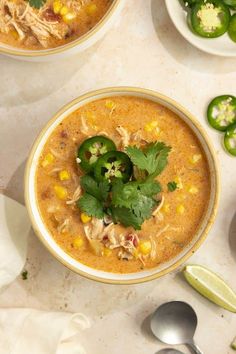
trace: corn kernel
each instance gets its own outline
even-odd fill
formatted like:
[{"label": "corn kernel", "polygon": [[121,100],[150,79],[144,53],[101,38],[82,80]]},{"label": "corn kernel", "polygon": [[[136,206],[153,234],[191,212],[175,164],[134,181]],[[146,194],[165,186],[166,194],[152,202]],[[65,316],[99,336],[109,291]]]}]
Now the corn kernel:
[{"label": "corn kernel", "polygon": [[188,186],[188,192],[191,194],[197,194],[199,190],[198,189],[198,188],[194,186],[190,186],[189,188]]},{"label": "corn kernel", "polygon": [[167,204],[165,202],[161,210],[165,213],[169,213],[170,211],[170,204]]},{"label": "corn kernel", "polygon": [[54,156],[50,153],[48,153],[44,158],[44,159],[41,164],[41,166],[45,168],[46,167],[54,161]]},{"label": "corn kernel", "polygon": [[196,164],[197,163],[201,160],[202,156],[201,154],[195,154],[190,158],[190,162],[193,164]]},{"label": "corn kernel", "polygon": [[79,249],[80,248],[84,245],[84,241],[82,237],[76,237],[73,241],[73,246],[75,249]]},{"label": "corn kernel", "polygon": [[60,10],[60,15],[63,16],[67,14],[68,14],[69,10],[67,6],[62,6],[62,8]]},{"label": "corn kernel", "polygon": [[103,255],[107,257],[108,257],[112,254],[112,250],[106,247],[105,247],[103,251]]},{"label": "corn kernel", "polygon": [[133,256],[136,260],[138,258],[139,254],[138,248],[137,250],[136,248],[133,252]]},{"label": "corn kernel", "polygon": [[67,189],[59,185],[55,185],[54,188],[54,192],[55,190],[56,195],[59,199],[64,200],[67,198],[68,194]]},{"label": "corn kernel", "polygon": [[92,5],[88,5],[86,9],[87,14],[90,15],[94,15],[97,11],[97,5],[95,4],[90,4]]},{"label": "corn kernel", "polygon": [[182,215],[182,213],[183,215],[185,211],[185,207],[181,204],[179,205],[178,205],[176,209],[177,213]]},{"label": "corn kernel", "polygon": [[53,2],[53,10],[55,14],[59,14],[61,9],[63,6],[63,5],[59,0],[58,2],[57,0]]},{"label": "corn kernel", "polygon": [[63,170],[59,172],[59,178],[61,181],[65,181],[70,179],[70,175],[69,171],[65,170]]},{"label": "corn kernel", "polygon": [[80,217],[82,222],[85,223],[87,223],[91,221],[92,217],[88,215],[85,213],[81,213]]},{"label": "corn kernel", "polygon": [[105,107],[111,110],[115,108],[115,103],[112,101],[107,101],[106,100]]},{"label": "corn kernel", "polygon": [[12,35],[13,38],[17,40],[19,39],[19,35],[17,31],[13,29],[14,30],[12,30],[9,32],[11,36]]},{"label": "corn kernel", "polygon": [[157,121],[150,121],[152,122],[147,123],[144,128],[145,131],[150,132],[152,131],[156,128],[157,133],[159,129],[157,126],[158,125]]},{"label": "corn kernel", "polygon": [[63,20],[65,23],[69,23],[75,19],[76,18],[76,14],[72,12],[69,12],[63,16]]},{"label": "corn kernel", "polygon": [[144,255],[148,255],[151,251],[151,242],[146,240],[145,242],[145,240],[141,240],[139,243],[139,251]]},{"label": "corn kernel", "polygon": [[179,189],[183,189],[183,185],[182,180],[179,176],[176,176],[174,180],[176,182],[178,190]]}]

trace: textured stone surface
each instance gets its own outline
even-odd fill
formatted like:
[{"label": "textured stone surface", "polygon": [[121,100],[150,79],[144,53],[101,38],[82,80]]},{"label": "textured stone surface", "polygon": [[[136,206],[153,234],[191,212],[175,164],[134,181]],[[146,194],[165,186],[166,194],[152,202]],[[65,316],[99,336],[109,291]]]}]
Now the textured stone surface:
[{"label": "textured stone surface", "polygon": [[[235,269],[236,265],[236,184],[235,180],[236,168],[236,160],[228,156],[222,149],[220,135],[207,126],[204,115],[207,103],[214,96],[225,93],[235,93],[235,60],[213,57],[199,51],[186,42],[176,31],[168,17],[163,0],[124,0],[125,7],[120,18],[114,27],[103,40],[83,54],[64,61],[48,64],[38,64],[19,62],[0,56],[1,77],[0,82],[0,156],[1,163],[0,178],[0,187],[8,195],[23,203],[23,176],[25,161],[31,146],[36,136],[47,121],[60,107],[72,99],[87,91],[108,86],[129,85],[150,88],[172,97],[192,112],[206,129],[218,154],[222,175],[222,189],[219,213],[207,240],[189,262],[203,264],[220,274],[236,289]],[[48,310],[56,310],[81,311],[91,316],[96,321],[88,337],[90,341],[88,347],[91,353],[113,354],[124,353],[140,354],[144,352],[154,353],[163,346],[148,334],[145,318],[162,302],[179,299],[189,301],[197,311],[199,318],[196,340],[206,354],[230,354],[229,344],[236,334],[236,315],[227,312],[208,302],[188,286],[178,274],[171,274],[157,281],[142,285],[129,287],[103,285],[81,278],[68,270],[54,259],[44,248],[32,233],[29,244],[28,258],[26,266],[30,277],[26,282],[19,278],[1,294],[0,306],[20,306]]]}]

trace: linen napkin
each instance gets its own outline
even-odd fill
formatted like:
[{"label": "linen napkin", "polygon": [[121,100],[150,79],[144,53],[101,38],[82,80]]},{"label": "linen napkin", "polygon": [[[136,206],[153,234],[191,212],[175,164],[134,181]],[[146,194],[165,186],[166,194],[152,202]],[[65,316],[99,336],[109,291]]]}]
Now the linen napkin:
[{"label": "linen napkin", "polygon": [[[62,312],[46,312],[32,309],[20,308],[0,308],[0,354],[86,354],[81,344],[82,338],[81,331],[90,327],[90,320],[84,315],[79,313],[73,314]],[[21,272],[25,264],[27,251],[27,244],[30,227],[30,222],[25,207],[13,200],[1,194],[0,195],[0,290],[12,282]]]}]

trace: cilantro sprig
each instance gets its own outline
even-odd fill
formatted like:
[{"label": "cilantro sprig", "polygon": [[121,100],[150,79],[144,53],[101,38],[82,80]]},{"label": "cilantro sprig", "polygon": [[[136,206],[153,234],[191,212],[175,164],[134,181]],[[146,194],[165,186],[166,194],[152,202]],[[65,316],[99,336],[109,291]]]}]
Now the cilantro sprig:
[{"label": "cilantro sprig", "polygon": [[29,3],[31,7],[33,7],[37,9],[41,8],[44,4],[45,4],[46,0],[28,0]]},{"label": "cilantro sprig", "polygon": [[168,162],[168,155],[172,148],[168,146],[162,142],[154,142],[156,143],[151,143],[146,146],[143,150],[135,146],[130,146],[125,149],[130,158],[133,163],[137,168],[146,172],[149,179],[153,179],[159,175],[165,168]]},{"label": "cilantro sprig", "polygon": [[169,192],[173,192],[178,188],[178,184],[174,181],[170,182],[167,184],[167,186]]},{"label": "cilantro sprig", "polygon": [[154,179],[164,170],[168,162],[168,155],[171,148],[164,143],[160,142],[156,142],[147,145],[143,150],[135,146],[128,146],[125,151],[129,156],[133,164],[134,169],[139,171],[138,175],[143,177],[137,179],[134,174],[129,182],[125,183],[121,179],[116,178],[112,181],[105,180],[97,182],[92,175],[86,175],[81,178],[80,182],[84,193],[82,197],[78,200],[77,205],[82,211],[91,216],[101,219],[108,214],[112,217],[115,223],[120,223],[127,227],[131,226],[135,229],[140,229],[144,221],[150,218],[154,209],[159,203],[156,197],[162,190],[160,183]]}]

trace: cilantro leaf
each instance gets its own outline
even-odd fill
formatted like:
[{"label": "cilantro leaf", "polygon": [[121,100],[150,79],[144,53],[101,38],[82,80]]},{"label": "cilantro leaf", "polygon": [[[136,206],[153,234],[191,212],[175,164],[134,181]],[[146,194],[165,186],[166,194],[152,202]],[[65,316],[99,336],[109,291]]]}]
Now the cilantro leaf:
[{"label": "cilantro leaf", "polygon": [[28,0],[29,3],[31,7],[37,8],[38,9],[40,8],[45,4],[46,0]]},{"label": "cilantro leaf", "polygon": [[157,204],[156,200],[152,198],[153,195],[160,191],[160,185],[155,182],[145,184],[144,182],[140,184],[136,182],[131,182],[124,184],[120,181],[116,181],[113,185],[112,190],[112,206],[119,211],[119,216],[118,221],[125,225],[127,222],[126,217],[121,214],[121,210],[125,210],[126,213],[129,220],[132,219],[133,226],[137,227],[137,224],[143,224],[144,220],[150,218],[152,214],[153,209]]},{"label": "cilantro leaf", "polygon": [[149,219],[151,217],[154,206],[158,203],[155,200],[149,197],[140,194],[137,199],[135,203],[133,203],[132,208],[133,211],[136,216],[142,218],[143,222],[145,219]]},{"label": "cilantro leaf", "polygon": [[177,183],[175,181],[171,181],[173,182],[169,182],[167,185],[169,193],[170,192],[171,192],[175,191],[178,187]]},{"label": "cilantro leaf", "polygon": [[161,192],[162,189],[160,183],[156,181],[149,181],[151,182],[146,182],[140,183],[138,184],[138,188],[139,188],[142,194],[150,197],[155,195]]},{"label": "cilantro leaf", "polygon": [[99,219],[102,219],[104,216],[104,212],[102,202],[97,199],[93,196],[87,193],[86,193],[77,201],[77,205],[82,211],[83,212],[90,216],[93,216]]},{"label": "cilantro leaf", "polygon": [[113,207],[111,211],[112,211],[112,215],[113,219],[116,223],[120,223],[127,227],[132,226],[134,229],[139,230],[141,229],[141,226],[143,222],[143,219],[140,217],[134,214],[135,213],[131,210],[123,207]]},{"label": "cilantro leaf", "polygon": [[167,162],[168,155],[171,149],[170,147],[161,142],[157,142],[153,143],[150,143],[146,148],[142,150],[134,146],[127,146],[126,151],[134,165],[135,165],[141,170],[145,170],[148,174],[150,178],[154,178],[162,172],[166,166],[168,161]]},{"label": "cilantro leaf", "polygon": [[99,182],[95,181],[92,177],[88,175],[85,175],[81,177],[80,182],[81,186],[83,189],[83,190],[97,199],[101,201],[105,201],[107,199],[110,187],[109,184],[109,182],[105,180],[101,182]]}]

